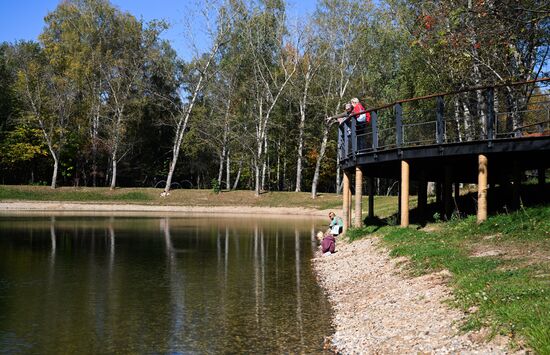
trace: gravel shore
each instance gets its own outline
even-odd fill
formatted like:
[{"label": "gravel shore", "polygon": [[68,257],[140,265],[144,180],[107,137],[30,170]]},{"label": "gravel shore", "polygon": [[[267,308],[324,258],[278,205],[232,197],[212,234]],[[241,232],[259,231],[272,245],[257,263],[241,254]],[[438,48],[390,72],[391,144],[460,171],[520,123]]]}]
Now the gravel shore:
[{"label": "gravel shore", "polygon": [[507,338],[498,336],[487,342],[486,332],[460,333],[458,328],[465,316],[462,312],[443,303],[452,297],[445,280],[451,275],[445,271],[413,278],[408,277],[399,265],[406,261],[404,258],[393,259],[388,256],[388,251],[382,248],[378,238],[372,237],[349,243],[337,241],[337,253],[322,257],[319,251],[313,263],[321,284],[325,290],[333,307],[333,324],[336,332],[332,335],[332,345],[334,350],[346,354],[417,354],[421,353],[440,354],[509,354]]}]

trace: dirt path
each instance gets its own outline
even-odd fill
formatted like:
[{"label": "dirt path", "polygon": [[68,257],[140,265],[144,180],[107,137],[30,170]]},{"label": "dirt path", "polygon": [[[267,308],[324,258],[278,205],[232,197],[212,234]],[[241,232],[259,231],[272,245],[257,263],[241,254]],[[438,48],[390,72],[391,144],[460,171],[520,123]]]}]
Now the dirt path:
[{"label": "dirt path", "polygon": [[390,259],[387,251],[381,248],[377,238],[369,238],[351,243],[337,242],[337,253],[329,256],[318,256],[313,260],[314,266],[333,306],[335,333],[331,341],[338,351],[347,354],[413,354],[422,353],[445,354],[453,353],[472,354],[508,354],[506,338],[498,336],[487,344],[482,332],[459,334],[458,326],[465,315],[458,310],[450,308],[442,302],[451,298],[451,293],[445,285],[445,279],[449,277],[448,271],[412,278],[406,276],[397,264],[405,260]]}]

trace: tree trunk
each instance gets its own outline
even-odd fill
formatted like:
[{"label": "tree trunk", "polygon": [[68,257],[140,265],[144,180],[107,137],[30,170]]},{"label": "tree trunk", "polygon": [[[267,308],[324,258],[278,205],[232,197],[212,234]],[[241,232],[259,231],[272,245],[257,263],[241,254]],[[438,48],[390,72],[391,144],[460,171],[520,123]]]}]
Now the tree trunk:
[{"label": "tree trunk", "polygon": [[462,138],[460,114],[460,103],[458,95],[457,94],[454,98],[454,112],[456,127],[457,131],[457,135],[459,142],[462,142]]},{"label": "tree trunk", "polygon": [[117,156],[118,144],[115,143],[115,146],[113,150],[111,158],[112,160],[112,172],[110,188],[111,190],[115,189],[116,185],[117,167]]},{"label": "tree trunk", "polygon": [[255,178],[255,196],[260,196],[261,186],[261,182],[260,177],[261,179],[260,172],[260,164],[257,158],[254,162]]},{"label": "tree trunk", "polygon": [[282,185],[281,190],[286,190],[286,168],[287,164],[286,159],[287,158],[283,157],[283,174]]},{"label": "tree trunk", "polygon": [[277,145],[277,156],[276,175],[276,181],[277,181],[276,185],[277,191],[279,191],[281,190],[280,183],[280,158],[281,146],[280,139]]},{"label": "tree trunk", "polygon": [[194,91],[190,102],[185,114],[180,117],[176,129],[172,151],[172,158],[164,192],[167,193],[169,192],[173,176],[177,162],[183,139],[189,118],[195,103],[196,99],[201,88],[202,82],[211,63],[215,55],[218,51],[220,43],[217,43],[212,49],[207,62],[200,72],[199,79]]},{"label": "tree trunk", "polygon": [[[485,97],[483,94],[482,90],[478,90],[476,91],[477,103],[477,108],[480,130],[480,139],[486,139],[487,137],[486,112],[486,102]],[[482,81],[480,81],[476,80],[476,84],[476,85],[480,85],[477,83]]]},{"label": "tree trunk", "polygon": [[306,114],[307,102],[308,91],[311,78],[311,71],[312,69],[311,64],[308,64],[307,70],[304,78],[305,83],[303,95],[299,103],[300,114],[299,133],[298,141],[297,164],[296,183],[296,187],[295,191],[300,193],[301,189],[302,171],[303,147],[303,139],[305,127]]},{"label": "tree trunk", "polygon": [[116,186],[117,169],[118,157],[119,139],[121,132],[120,133],[122,123],[124,106],[123,106],[118,109],[114,135],[112,153],[111,157],[112,161],[112,172],[110,188],[112,191]]},{"label": "tree trunk", "polygon": [[222,148],[222,151],[220,155],[219,156],[219,162],[218,177],[218,181],[221,187],[222,176],[223,174],[223,169],[225,157],[225,144]]},{"label": "tree trunk", "polygon": [[52,150],[52,156],[54,160],[54,165],[53,169],[51,185],[51,189],[55,189],[56,188],[56,184],[58,171],[59,161],[55,153]]},{"label": "tree trunk", "polygon": [[243,163],[243,162],[242,158],[239,162],[239,166],[236,178],[233,186],[233,190],[235,190],[237,189],[240,177]]},{"label": "tree trunk", "polygon": [[93,187],[97,187],[97,158],[98,146],[99,124],[99,105],[97,105],[96,112],[92,120],[91,134],[92,152],[92,183]]},{"label": "tree trunk", "polygon": [[54,189],[56,188],[56,185],[58,170],[60,153],[62,148],[58,148],[57,153],[54,149],[51,137],[47,132],[44,125],[43,121],[40,120],[39,122],[41,129],[49,150],[51,154],[54,161],[54,166],[52,175],[51,188]]},{"label": "tree trunk", "polygon": [[464,94],[466,94],[466,98],[462,101],[464,116],[464,126],[465,136],[467,141],[471,141],[475,134],[472,131],[471,117],[471,113],[468,106],[468,100],[467,93]]},{"label": "tree trunk", "polygon": [[227,190],[231,190],[230,177],[230,154],[229,149],[226,153],[226,188]]},{"label": "tree trunk", "polygon": [[329,130],[330,126],[327,124],[325,124],[322,141],[321,148],[318,156],[316,162],[315,170],[312,185],[312,197],[314,200],[317,196],[317,186],[319,181],[320,171],[321,162],[324,156],[326,150],[328,139]]},{"label": "tree trunk", "polygon": [[267,162],[267,157],[268,153],[267,146],[267,130],[264,135],[264,157],[262,165],[261,182],[261,188],[264,192],[266,189],[266,181],[265,176],[266,178]]},{"label": "tree trunk", "polygon": [[300,105],[300,113],[299,134],[298,141],[297,162],[296,181],[296,185],[295,192],[301,192],[302,170],[303,148],[303,139],[305,124],[305,108],[302,108],[302,105]]}]

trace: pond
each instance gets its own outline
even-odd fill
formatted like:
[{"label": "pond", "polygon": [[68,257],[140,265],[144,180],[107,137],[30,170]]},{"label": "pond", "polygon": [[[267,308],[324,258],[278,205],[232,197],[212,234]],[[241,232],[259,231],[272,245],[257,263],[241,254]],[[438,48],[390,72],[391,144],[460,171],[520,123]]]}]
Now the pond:
[{"label": "pond", "polygon": [[331,334],[330,306],[316,280],[310,261],[317,246],[312,237],[314,232],[323,226],[322,220],[288,218],[179,217],[0,215],[0,353],[75,353],[80,352],[107,353],[271,353],[322,352],[323,336]]}]

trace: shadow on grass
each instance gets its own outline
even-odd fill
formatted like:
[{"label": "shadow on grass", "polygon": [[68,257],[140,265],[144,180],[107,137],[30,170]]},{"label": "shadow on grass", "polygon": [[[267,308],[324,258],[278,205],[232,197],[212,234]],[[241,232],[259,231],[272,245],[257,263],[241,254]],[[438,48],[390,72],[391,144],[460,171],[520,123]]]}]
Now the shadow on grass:
[{"label": "shadow on grass", "polygon": [[[546,184],[543,190],[537,185],[521,185],[520,199],[521,205],[514,204],[511,189],[503,186],[492,187],[488,191],[488,215],[506,214],[516,211],[522,207],[526,208],[550,203],[550,184]],[[422,214],[418,208],[411,209],[409,213],[409,219],[411,224],[416,224],[423,227],[428,223],[436,222],[459,218],[463,218],[477,213],[477,192],[470,192],[453,200],[454,210],[452,216],[445,216],[443,204],[434,202],[428,204],[425,213]],[[388,225],[397,225],[399,221],[399,214],[397,213],[383,219],[379,223],[384,223]],[[364,224],[369,225],[366,219]]]}]

